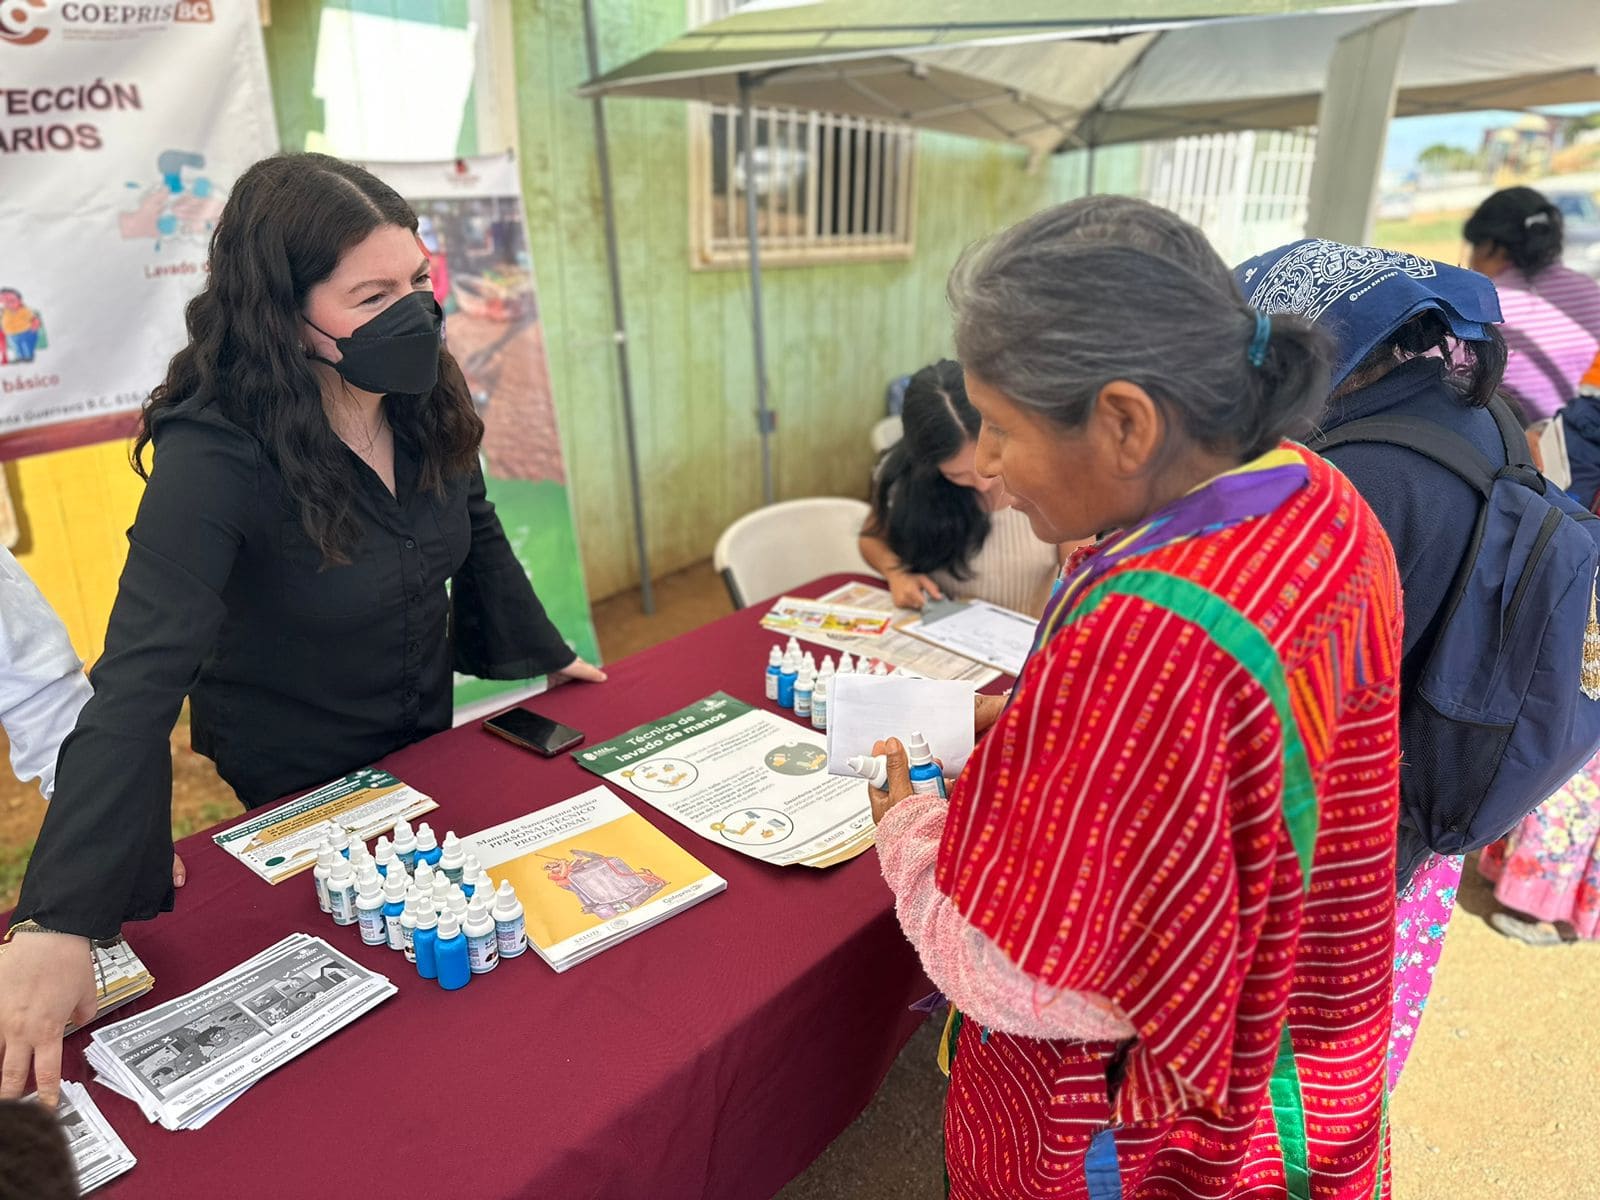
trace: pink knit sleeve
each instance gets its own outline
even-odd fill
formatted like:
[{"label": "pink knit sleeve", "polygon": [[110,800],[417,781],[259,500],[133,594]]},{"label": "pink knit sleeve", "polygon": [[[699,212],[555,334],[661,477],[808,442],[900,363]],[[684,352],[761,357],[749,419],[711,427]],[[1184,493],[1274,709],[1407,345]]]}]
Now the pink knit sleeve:
[{"label": "pink knit sleeve", "polygon": [[877,846],[881,870],[895,897],[898,919],[909,940],[917,950],[928,977],[961,1012],[988,1028],[1015,1035],[1048,1039],[1119,1040],[1135,1036],[1132,1026],[1101,996],[1052,988],[1026,974],[957,911],[953,903],[935,885],[934,874],[948,803],[940,797],[918,795],[898,803],[877,826]]}]

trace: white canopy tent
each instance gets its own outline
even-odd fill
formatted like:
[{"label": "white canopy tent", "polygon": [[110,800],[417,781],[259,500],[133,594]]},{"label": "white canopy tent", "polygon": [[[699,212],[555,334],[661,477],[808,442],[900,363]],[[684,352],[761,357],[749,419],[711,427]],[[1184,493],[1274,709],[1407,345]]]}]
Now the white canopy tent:
[{"label": "white canopy tent", "polygon": [[[1056,0],[925,0],[909,12],[902,0],[774,0],[703,27],[583,85],[579,93],[591,97],[656,97],[742,105],[741,144],[750,145],[750,103],[867,117],[1026,146],[1034,155],[1211,132],[1320,127],[1312,181],[1310,231],[1344,240],[1366,240],[1390,116],[1600,100],[1600,0]],[[765,450],[772,425],[767,407],[755,193],[747,188],[759,418]]]}]

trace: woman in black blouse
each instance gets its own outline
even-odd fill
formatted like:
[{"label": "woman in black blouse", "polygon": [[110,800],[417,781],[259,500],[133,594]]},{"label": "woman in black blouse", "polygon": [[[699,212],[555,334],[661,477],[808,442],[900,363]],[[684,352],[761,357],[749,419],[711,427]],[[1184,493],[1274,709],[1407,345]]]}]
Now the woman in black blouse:
[{"label": "woman in black blouse", "polygon": [[511,680],[549,674],[598,682],[605,676],[575,655],[546,615],[486,498],[477,456],[483,430],[459,367],[440,341],[441,322],[413,212],[401,197],[366,171],[323,155],[291,155],[258,162],[236,183],[212,240],[208,286],[187,308],[188,341],[147,403],[134,460],[156,448],[89,703],[60,753],[56,791],[23,884],[13,940],[0,955],[0,1097],[19,1094],[32,1059],[42,1092],[54,1095],[64,1023],[95,1009],[88,939],[114,936],[124,921],[150,918],[172,906],[170,734],[186,694],[191,700],[194,742],[249,807],[322,783],[450,726],[452,670]]}]

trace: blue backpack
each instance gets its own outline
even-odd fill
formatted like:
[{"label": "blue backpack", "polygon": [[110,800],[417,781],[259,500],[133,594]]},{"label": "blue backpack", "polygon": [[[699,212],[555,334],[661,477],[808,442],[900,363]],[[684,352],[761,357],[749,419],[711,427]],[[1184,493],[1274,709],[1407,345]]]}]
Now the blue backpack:
[{"label": "blue backpack", "polygon": [[1353,421],[1309,442],[1320,454],[1354,442],[1393,444],[1424,456],[1460,477],[1483,497],[1474,531],[1445,606],[1434,644],[1411,693],[1401,697],[1401,811],[1400,880],[1406,881],[1428,851],[1457,855],[1487,845],[1504,835],[1566,782],[1600,748],[1600,704],[1583,686],[1600,693],[1600,629],[1589,639],[1600,555],[1600,520],[1536,471],[1520,424],[1498,398],[1492,406],[1509,465],[1497,468],[1463,437],[1432,421],[1415,416],[1383,415]]}]

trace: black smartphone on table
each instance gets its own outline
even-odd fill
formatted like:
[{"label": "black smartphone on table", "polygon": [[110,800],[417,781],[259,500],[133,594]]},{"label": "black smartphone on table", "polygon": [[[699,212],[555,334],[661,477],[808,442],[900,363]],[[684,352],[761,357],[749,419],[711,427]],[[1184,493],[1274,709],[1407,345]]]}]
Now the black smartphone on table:
[{"label": "black smartphone on table", "polygon": [[514,708],[483,721],[483,727],[488,731],[524,748],[546,757],[553,757],[573,748],[583,741],[585,735],[580,731],[524,708]]}]

